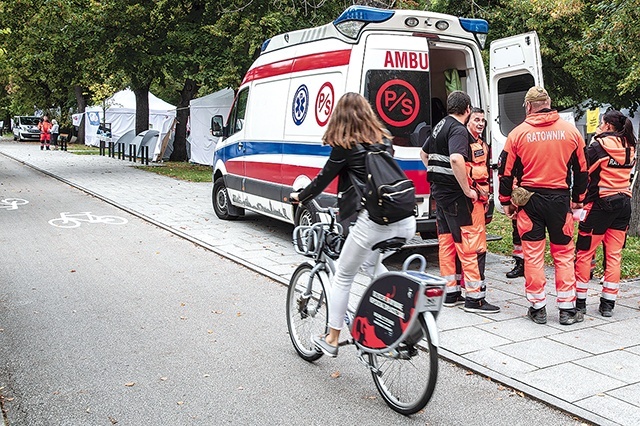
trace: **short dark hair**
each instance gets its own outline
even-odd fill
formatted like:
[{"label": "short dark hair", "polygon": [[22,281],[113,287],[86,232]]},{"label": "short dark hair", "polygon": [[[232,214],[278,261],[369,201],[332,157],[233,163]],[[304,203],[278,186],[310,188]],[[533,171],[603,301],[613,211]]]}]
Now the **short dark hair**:
[{"label": "short dark hair", "polygon": [[447,97],[447,113],[460,115],[465,113],[467,109],[471,107],[471,100],[469,96],[465,93],[461,91],[454,91]]},{"label": "short dark hair", "polygon": [[472,114],[477,113],[485,114],[484,110],[478,107],[473,107],[471,108],[471,112]]}]

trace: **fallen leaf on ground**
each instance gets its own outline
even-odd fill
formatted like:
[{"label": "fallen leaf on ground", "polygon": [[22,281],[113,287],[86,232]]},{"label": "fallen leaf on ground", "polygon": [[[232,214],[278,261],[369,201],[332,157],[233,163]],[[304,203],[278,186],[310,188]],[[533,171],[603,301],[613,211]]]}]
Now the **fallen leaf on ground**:
[{"label": "fallen leaf on ground", "polygon": [[135,382],[127,382],[129,383],[125,383],[126,388],[127,387],[131,387],[135,385]]},{"label": "fallen leaf on ground", "polygon": [[331,374],[331,377],[335,379],[336,378],[337,378],[341,377],[341,373],[338,371],[336,371]]}]

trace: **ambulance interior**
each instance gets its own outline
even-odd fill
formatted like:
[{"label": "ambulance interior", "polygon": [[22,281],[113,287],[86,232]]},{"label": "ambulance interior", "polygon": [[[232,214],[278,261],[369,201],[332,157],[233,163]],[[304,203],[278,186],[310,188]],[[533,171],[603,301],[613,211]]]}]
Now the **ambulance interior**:
[{"label": "ambulance interior", "polygon": [[486,108],[480,101],[477,73],[475,71],[475,66],[482,63],[473,60],[472,51],[467,47],[459,44],[436,42],[432,42],[429,49],[431,110],[431,123],[419,123],[410,137],[410,146],[421,146],[429,135],[432,127],[447,115],[446,107],[447,87],[463,91],[469,94],[472,100],[473,106],[478,106]]}]

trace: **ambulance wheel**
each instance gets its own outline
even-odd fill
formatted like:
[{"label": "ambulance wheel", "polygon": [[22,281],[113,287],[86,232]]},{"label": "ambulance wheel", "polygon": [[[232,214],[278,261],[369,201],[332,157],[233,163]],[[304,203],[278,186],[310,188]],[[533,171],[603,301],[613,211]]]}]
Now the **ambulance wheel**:
[{"label": "ambulance wheel", "polygon": [[229,213],[230,205],[230,201],[227,189],[221,176],[215,180],[212,193],[212,199],[214,211],[218,218],[225,220],[232,220],[238,218],[238,215],[233,215]]},{"label": "ambulance wheel", "polygon": [[300,204],[296,211],[294,222],[295,226],[310,226],[314,223],[319,221],[317,213],[311,204],[307,206]]}]

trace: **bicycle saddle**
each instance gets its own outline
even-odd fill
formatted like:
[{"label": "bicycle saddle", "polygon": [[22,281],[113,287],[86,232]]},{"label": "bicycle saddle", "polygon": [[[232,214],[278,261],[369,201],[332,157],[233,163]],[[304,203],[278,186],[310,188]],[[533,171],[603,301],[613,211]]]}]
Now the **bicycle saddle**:
[{"label": "bicycle saddle", "polygon": [[406,243],[406,239],[401,237],[394,237],[389,239],[381,241],[375,244],[372,248],[372,250],[380,250],[382,251],[400,249]]}]

